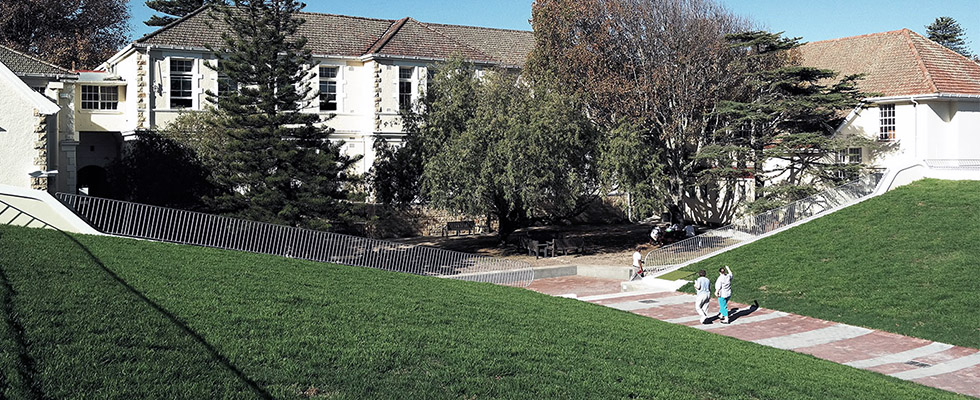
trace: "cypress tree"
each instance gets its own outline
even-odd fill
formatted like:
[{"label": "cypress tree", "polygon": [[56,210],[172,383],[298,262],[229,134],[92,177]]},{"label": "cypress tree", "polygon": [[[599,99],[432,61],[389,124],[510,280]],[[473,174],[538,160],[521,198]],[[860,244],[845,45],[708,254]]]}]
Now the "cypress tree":
[{"label": "cypress tree", "polygon": [[325,228],[345,212],[347,191],[356,179],[347,171],[357,160],[341,153],[342,142],[332,143],[328,139],[332,129],[325,127],[318,113],[303,112],[316,99],[317,93],[311,87],[313,60],[309,51],[305,49],[306,39],[297,35],[297,30],[304,21],[296,15],[304,5],[294,0],[235,0],[233,6],[217,5],[212,16],[220,19],[230,28],[222,36],[224,44],[214,51],[221,56],[215,68],[225,80],[237,83],[240,89],[219,95],[210,92],[210,97],[224,117],[218,120],[225,135],[224,148],[219,157],[222,167],[214,178],[230,191],[213,199],[217,210],[250,219],[297,226]]}]

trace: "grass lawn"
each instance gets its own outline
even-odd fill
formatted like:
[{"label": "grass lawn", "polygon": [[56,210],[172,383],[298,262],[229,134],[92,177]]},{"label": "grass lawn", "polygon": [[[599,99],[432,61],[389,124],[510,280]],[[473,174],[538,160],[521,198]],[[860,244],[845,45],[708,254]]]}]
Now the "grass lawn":
[{"label": "grass lawn", "polygon": [[529,398],[800,399],[848,398],[887,399],[964,398],[950,393],[786,351],[782,351],[575,300],[552,297],[520,289],[293,260],[261,255],[113,238],[63,235],[57,232],[0,226],[0,295],[4,312],[0,332],[0,398],[320,398],[343,399],[382,398]]},{"label": "grass lawn", "polygon": [[[757,300],[764,307],[973,348],[980,348],[980,326],[977,273],[980,262],[980,182],[923,180],[821,218],[685,268],[684,273],[706,269],[713,284],[719,267],[728,264],[734,269],[734,300],[742,302]],[[693,291],[689,283],[683,290]]]}]

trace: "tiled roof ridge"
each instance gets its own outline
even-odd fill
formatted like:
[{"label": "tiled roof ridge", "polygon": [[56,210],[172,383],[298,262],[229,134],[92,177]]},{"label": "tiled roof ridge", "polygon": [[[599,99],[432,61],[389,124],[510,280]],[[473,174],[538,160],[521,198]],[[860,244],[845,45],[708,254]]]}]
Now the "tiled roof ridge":
[{"label": "tiled roof ridge", "polygon": [[370,47],[363,52],[363,54],[374,54],[381,50],[401,29],[409,19],[409,17],[405,17],[394,22],[389,27]]},{"label": "tiled roof ridge", "polygon": [[465,43],[463,43],[444,33],[440,31],[428,26],[428,24],[409,18],[409,19],[414,21],[424,28],[453,42],[476,53],[481,55],[488,60],[495,60],[494,57],[475,47]]},{"label": "tiled roof ridge", "polygon": [[916,63],[925,76],[925,80],[934,94],[940,92],[930,71],[926,66],[918,48],[912,38],[912,31],[907,29],[903,30],[903,38],[906,40],[910,50],[913,54]]},{"label": "tiled roof ridge", "polygon": [[0,45],[4,49],[11,52],[43,64],[50,67],[63,71],[67,74],[72,74],[72,71],[68,69],[54,64],[46,61],[35,56],[25,53],[4,45]]},{"label": "tiled roof ridge", "polygon": [[151,38],[159,34],[168,30],[174,26],[202,12],[204,9],[213,7],[213,4],[206,4],[201,7],[189,13],[154,31],[149,33],[134,41],[136,43],[142,42]]},{"label": "tiled roof ridge", "polygon": [[533,33],[533,30],[526,30],[503,28],[497,28],[467,25],[451,24],[438,23],[422,22],[423,24],[450,27],[459,27],[466,28],[487,30],[494,31],[503,31],[521,33]]},{"label": "tiled roof ridge", "polygon": [[829,39],[817,41],[809,42],[806,44],[816,44],[821,43],[836,42],[855,39],[860,38],[876,36],[882,35],[896,34],[901,33],[905,31],[911,31],[907,28],[904,28],[890,31],[865,34],[846,37]]},{"label": "tiled roof ridge", "polygon": [[392,23],[397,21],[397,20],[381,18],[376,18],[356,16],[345,15],[329,13],[311,12],[305,11],[301,11],[296,14],[316,15],[321,16],[341,17],[346,18],[363,20],[372,21],[383,22],[387,22]]}]

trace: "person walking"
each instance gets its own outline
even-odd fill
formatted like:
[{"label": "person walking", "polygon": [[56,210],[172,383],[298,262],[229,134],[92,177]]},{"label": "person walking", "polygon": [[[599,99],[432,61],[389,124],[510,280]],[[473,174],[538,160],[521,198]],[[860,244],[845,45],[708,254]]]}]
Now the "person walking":
[{"label": "person walking", "polygon": [[697,295],[695,305],[696,310],[700,317],[700,321],[702,324],[706,323],[708,316],[708,308],[710,301],[710,282],[708,278],[706,278],[706,271],[703,269],[698,272],[699,277],[694,282],[694,287],[697,291]]},{"label": "person walking", "polygon": [[[643,269],[643,264],[642,255],[640,251],[641,247],[636,245],[632,258],[633,258],[632,265],[633,268],[636,269],[635,276],[641,278],[645,275],[645,271]],[[630,280],[634,280],[634,276],[630,276]]]},{"label": "person walking", "polygon": [[732,280],[733,274],[730,268],[727,265],[719,269],[720,274],[715,284],[715,294],[718,299],[719,306],[722,323],[726,324],[730,323],[729,316],[728,303],[732,295]]}]

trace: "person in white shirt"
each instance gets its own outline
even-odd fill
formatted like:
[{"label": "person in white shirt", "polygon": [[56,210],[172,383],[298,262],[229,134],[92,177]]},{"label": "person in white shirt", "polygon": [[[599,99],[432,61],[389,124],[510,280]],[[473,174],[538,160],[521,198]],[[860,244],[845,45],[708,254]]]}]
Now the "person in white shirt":
[{"label": "person in white shirt", "polygon": [[716,281],[715,286],[715,294],[718,299],[719,306],[722,319],[721,322],[725,324],[729,323],[729,317],[728,302],[732,295],[732,280],[733,274],[728,265],[719,269],[720,275]]},{"label": "person in white shirt", "polygon": [[637,270],[636,275],[642,278],[644,275],[642,255],[640,251],[642,247],[637,246],[633,254],[633,258],[632,267]]},{"label": "person in white shirt", "polygon": [[708,308],[710,301],[710,282],[708,278],[706,278],[706,271],[702,269],[698,273],[699,277],[694,282],[694,287],[697,291],[697,295],[695,303],[695,307],[698,314],[699,314],[701,323],[704,324],[708,318]]}]

